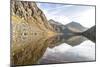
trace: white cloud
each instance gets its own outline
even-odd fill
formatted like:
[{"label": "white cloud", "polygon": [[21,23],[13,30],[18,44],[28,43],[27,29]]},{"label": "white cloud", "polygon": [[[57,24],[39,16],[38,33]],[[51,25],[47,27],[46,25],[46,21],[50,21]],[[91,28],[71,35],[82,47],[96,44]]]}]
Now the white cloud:
[{"label": "white cloud", "polygon": [[58,16],[54,15],[49,15],[48,18],[48,20],[52,19],[65,25],[65,24],[70,23],[70,19],[68,17],[59,15]]},{"label": "white cloud", "polygon": [[90,1],[92,0],[22,0],[25,1],[34,1],[47,2],[52,2],[61,3],[65,3],[78,4],[96,4],[96,1],[94,0]]},{"label": "white cloud", "polygon": [[71,20],[81,23],[81,25],[82,25],[89,28],[93,26],[94,24],[95,26],[95,10],[93,9],[89,9],[89,10],[82,12],[81,12],[75,16],[74,16],[73,20],[72,18]]},{"label": "white cloud", "polygon": [[53,4],[47,3],[49,4],[45,3],[40,3],[42,4],[38,3],[37,3],[39,7],[44,13],[49,21],[49,19],[52,19],[61,23],[65,25],[66,24],[70,23],[72,21],[78,22],[79,23],[85,27],[89,28],[93,26],[94,24],[95,26],[95,7],[91,6],[83,6],[69,5],[61,5],[61,6],[58,4]]}]

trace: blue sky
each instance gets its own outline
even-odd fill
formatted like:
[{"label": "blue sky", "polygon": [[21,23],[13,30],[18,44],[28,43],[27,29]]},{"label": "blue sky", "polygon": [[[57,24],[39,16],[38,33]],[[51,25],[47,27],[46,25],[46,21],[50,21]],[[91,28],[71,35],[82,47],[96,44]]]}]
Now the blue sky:
[{"label": "blue sky", "polygon": [[46,3],[37,3],[38,7],[43,11],[46,16],[48,20],[52,19],[59,22],[63,24],[67,24],[71,22],[72,21],[74,21],[79,23],[84,26],[89,28],[93,26],[94,24],[95,26],[95,7],[91,6],[82,6],[74,5],[60,4]]}]

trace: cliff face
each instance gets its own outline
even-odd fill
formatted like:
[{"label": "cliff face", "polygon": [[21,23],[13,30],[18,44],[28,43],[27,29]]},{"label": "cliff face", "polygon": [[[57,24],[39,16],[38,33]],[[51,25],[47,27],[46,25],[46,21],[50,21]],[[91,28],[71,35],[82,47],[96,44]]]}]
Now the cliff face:
[{"label": "cliff face", "polygon": [[[32,2],[34,3],[22,1],[21,2],[15,1],[17,2],[12,2],[12,20],[13,18],[16,23],[16,21],[21,20],[29,24],[35,24],[33,25],[43,31],[46,31],[49,32],[47,31],[52,30],[52,28],[49,23],[48,23],[46,18],[42,11],[37,7],[36,3]],[[21,21],[20,23],[22,23]],[[17,23],[18,23],[19,22],[17,22]]]},{"label": "cliff face", "polygon": [[[35,2],[19,1],[12,1],[11,4],[11,16],[12,32],[12,43],[11,47],[12,51],[11,49],[12,54],[11,57],[12,55],[11,61],[12,59],[12,64],[19,65],[29,64],[33,64],[37,62],[35,61],[38,60],[41,55],[42,57],[42,53],[43,54],[45,49],[41,48],[44,47],[45,46],[46,48],[45,44],[43,47],[43,44],[41,44],[41,41],[38,45],[37,42],[41,40],[42,42],[41,38],[47,37],[49,37],[53,36],[56,32],[52,31],[53,29],[52,27],[48,22],[45,16],[42,11],[38,8]],[[46,38],[43,40],[44,42]],[[40,49],[35,49],[38,48]],[[40,55],[37,54],[39,53]],[[35,58],[37,59],[34,59]]]}]

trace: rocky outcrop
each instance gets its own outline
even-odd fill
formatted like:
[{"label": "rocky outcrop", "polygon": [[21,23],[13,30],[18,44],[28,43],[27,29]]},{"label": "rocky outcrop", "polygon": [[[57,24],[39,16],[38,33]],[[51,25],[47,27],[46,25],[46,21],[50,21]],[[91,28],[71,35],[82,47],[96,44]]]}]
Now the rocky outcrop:
[{"label": "rocky outcrop", "polygon": [[[47,37],[50,37],[56,34],[56,32],[52,31],[53,29],[52,27],[48,22],[44,14],[37,6],[35,2],[21,1],[13,1],[15,0],[11,1],[11,21],[12,27],[11,25],[12,29],[12,38],[11,53],[11,58],[12,64],[17,65],[33,64],[37,63],[37,62],[44,52],[44,50],[47,49],[42,47],[46,46],[45,47],[47,46],[41,43],[42,42],[44,42],[45,41]],[[38,44],[37,45],[38,40],[40,43]],[[44,38],[45,36],[46,38]]]},{"label": "rocky outcrop", "polygon": [[94,26],[84,32],[82,34],[86,37],[94,42],[96,42],[96,26]]}]

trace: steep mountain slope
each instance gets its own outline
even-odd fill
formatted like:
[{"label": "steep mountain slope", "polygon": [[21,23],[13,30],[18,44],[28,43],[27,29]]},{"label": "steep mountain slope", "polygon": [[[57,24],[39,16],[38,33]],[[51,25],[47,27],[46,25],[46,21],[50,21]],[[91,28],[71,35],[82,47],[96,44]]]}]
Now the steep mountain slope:
[{"label": "steep mountain slope", "polygon": [[[37,6],[35,2],[21,1],[17,1],[13,0],[12,2],[11,0],[11,21],[12,33],[11,31],[12,37],[11,53],[11,56],[12,64],[18,65],[33,64],[37,63],[37,61],[44,52],[45,49],[42,47],[46,46],[45,47],[47,46],[41,43],[42,42],[46,41],[44,40],[48,37],[50,37],[56,34],[56,32],[52,31],[53,29],[52,27],[48,22],[44,14]],[[40,41],[39,44],[38,43],[37,45],[38,41]],[[45,39],[43,39],[42,41],[42,37],[43,38]],[[40,49],[35,49],[38,48]],[[44,37],[46,37],[46,38],[45,38]]]},{"label": "steep mountain slope", "polygon": [[84,32],[82,34],[89,39],[95,42],[96,42],[96,26],[94,26]]},{"label": "steep mountain slope", "polygon": [[59,33],[62,33],[64,28],[65,28],[64,25],[51,19],[48,21],[53,28],[53,30]]}]

